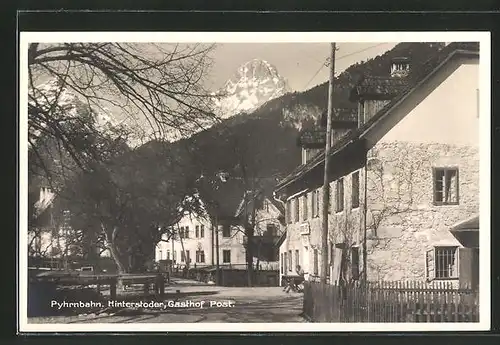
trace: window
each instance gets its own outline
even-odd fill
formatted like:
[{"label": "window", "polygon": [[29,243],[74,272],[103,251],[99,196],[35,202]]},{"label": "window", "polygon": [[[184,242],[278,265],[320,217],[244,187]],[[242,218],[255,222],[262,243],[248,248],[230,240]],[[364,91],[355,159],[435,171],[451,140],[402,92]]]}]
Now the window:
[{"label": "window", "polygon": [[177,256],[176,253],[177,255],[176,251],[173,251],[173,254],[172,259],[175,264]]},{"label": "window", "polygon": [[199,263],[205,263],[205,255],[203,250],[199,250],[197,251],[196,252],[196,262]]},{"label": "window", "polygon": [[170,260],[170,250],[167,250],[167,254],[166,259],[169,260]]},{"label": "window", "polygon": [[359,206],[359,172],[354,172],[352,175],[352,189],[351,200],[352,208],[358,208]]},{"label": "window", "polygon": [[294,220],[295,222],[299,222],[300,219],[299,218],[300,211],[299,202],[299,198],[295,198],[293,202],[294,202]]},{"label": "window", "polygon": [[292,252],[290,249],[288,252],[288,270],[291,271],[292,271]]},{"label": "window", "polygon": [[458,278],[458,247],[452,246],[438,246],[431,249],[426,252],[426,276],[428,280],[437,279],[451,279]]},{"label": "window", "polygon": [[281,253],[280,258],[281,258],[280,265],[280,269],[282,274],[286,273],[284,271],[284,255],[285,254]]},{"label": "window", "polygon": [[296,266],[300,265],[299,256],[299,250],[295,250],[295,266]]},{"label": "window", "polygon": [[181,262],[185,262],[185,252],[183,251],[181,251]]},{"label": "window", "polygon": [[186,226],[185,229],[185,234],[184,232],[185,238],[189,238],[189,226]]},{"label": "window", "polygon": [[434,205],[454,205],[458,204],[459,200],[458,187],[459,187],[458,180],[458,168],[433,168],[434,190]]},{"label": "window", "polygon": [[291,200],[288,200],[286,204],[286,220],[287,224],[288,224],[292,223],[291,216]]},{"label": "window", "polygon": [[303,219],[304,221],[308,219],[308,193],[304,194],[302,200],[303,198]]},{"label": "window", "polygon": [[186,250],[186,263],[190,264],[189,263],[191,262],[190,258],[190,254],[189,250]]},{"label": "window", "polygon": [[359,266],[359,247],[352,247],[351,250],[351,265],[352,279],[355,280],[359,280],[359,275],[360,271]]},{"label": "window", "polygon": [[180,227],[178,231],[179,233],[179,238],[184,238],[184,227]]},{"label": "window", "polygon": [[344,180],[343,178],[339,178],[341,179],[337,180],[336,193],[336,212],[340,212],[343,211],[344,207]]},{"label": "window", "polygon": [[283,255],[284,271],[285,275],[286,274],[287,268],[287,252],[284,252]]},{"label": "window", "polygon": [[195,237],[198,238],[199,238],[199,227],[197,224],[195,227]]},{"label": "window", "polygon": [[316,249],[314,249],[313,254],[313,269],[314,275],[318,275],[318,257],[318,250]]},{"label": "window", "polygon": [[201,225],[200,228],[200,238],[204,238],[204,225]]},{"label": "window", "polygon": [[312,193],[312,203],[313,217],[319,217],[319,190],[314,190]]},{"label": "window", "polygon": [[230,263],[231,261],[231,251],[229,250],[223,250],[223,263]]},{"label": "window", "polygon": [[231,231],[230,226],[229,224],[225,224],[222,226],[223,230],[222,233],[223,237],[230,237],[231,235]]},{"label": "window", "polygon": [[161,249],[159,252],[159,260],[162,260],[163,258],[163,254]]},{"label": "window", "polygon": [[266,227],[266,232],[267,236],[273,237],[277,236],[277,232],[276,225],[274,224],[267,224]]}]

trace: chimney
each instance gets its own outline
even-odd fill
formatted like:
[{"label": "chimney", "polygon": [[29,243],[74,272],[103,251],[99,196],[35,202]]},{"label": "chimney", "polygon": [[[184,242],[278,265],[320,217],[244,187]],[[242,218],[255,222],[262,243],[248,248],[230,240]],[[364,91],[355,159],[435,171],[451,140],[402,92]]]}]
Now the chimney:
[{"label": "chimney", "polygon": [[410,62],[409,58],[405,57],[397,57],[392,59],[391,68],[391,77],[396,78],[402,78],[408,76],[408,75],[410,71]]}]

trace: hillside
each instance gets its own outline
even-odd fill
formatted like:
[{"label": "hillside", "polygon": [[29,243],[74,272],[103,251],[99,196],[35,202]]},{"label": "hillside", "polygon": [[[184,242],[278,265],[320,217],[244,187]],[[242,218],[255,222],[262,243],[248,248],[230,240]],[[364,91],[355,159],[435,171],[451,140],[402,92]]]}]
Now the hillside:
[{"label": "hillside", "polygon": [[[300,163],[300,149],[296,144],[300,129],[314,125],[321,114],[327,107],[327,97],[328,83],[323,83],[302,93],[289,93],[268,102],[249,114],[241,114],[234,116],[211,128],[186,139],[171,144],[149,143],[160,149],[166,149],[174,154],[182,156],[187,169],[192,169],[206,176],[213,176],[220,171],[226,171],[232,176],[263,177],[284,177]],[[443,44],[415,43],[401,43],[389,51],[373,59],[353,65],[340,74],[336,80],[336,86],[334,100],[335,107],[345,112],[355,112],[356,106],[348,100],[350,90],[362,75],[385,75],[389,73],[392,58],[404,56],[410,58],[412,70],[418,70]]]}]

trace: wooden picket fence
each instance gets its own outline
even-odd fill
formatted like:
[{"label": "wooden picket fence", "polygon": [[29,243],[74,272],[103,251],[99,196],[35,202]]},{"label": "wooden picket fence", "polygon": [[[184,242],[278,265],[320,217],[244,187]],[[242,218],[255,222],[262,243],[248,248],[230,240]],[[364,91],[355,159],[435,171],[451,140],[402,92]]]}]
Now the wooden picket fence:
[{"label": "wooden picket fence", "polygon": [[304,288],[303,310],[304,316],[313,322],[479,322],[479,295],[477,290],[454,288],[452,284],[441,282],[436,283],[431,286],[425,282],[407,281],[397,281],[395,282],[357,282],[337,284],[323,284],[316,282],[306,282]]}]

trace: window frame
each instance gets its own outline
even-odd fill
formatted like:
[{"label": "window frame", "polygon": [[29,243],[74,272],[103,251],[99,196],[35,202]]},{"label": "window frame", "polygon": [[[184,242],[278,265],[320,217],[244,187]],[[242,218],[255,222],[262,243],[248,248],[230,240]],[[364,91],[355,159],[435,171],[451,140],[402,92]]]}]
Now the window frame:
[{"label": "window frame", "polygon": [[267,223],[266,226],[266,232],[269,236],[274,237],[276,237],[278,232],[276,224],[272,223]]},{"label": "window frame", "polygon": [[308,193],[305,193],[302,197],[302,203],[303,207],[302,214],[303,221],[307,221],[309,216],[309,207],[308,202],[309,198],[308,197]]},{"label": "window frame", "polygon": [[288,250],[288,271],[291,272],[292,270],[293,263],[292,250]]},{"label": "window frame", "polygon": [[[228,224],[223,224],[222,227],[222,237],[225,238],[230,238],[231,236],[231,226]],[[227,233],[226,231],[227,228]]]},{"label": "window frame", "polygon": [[[427,280],[430,281],[436,280],[440,281],[445,280],[458,280],[460,276],[460,255],[459,257],[460,249],[459,245],[436,245],[426,251],[425,256],[425,275]],[[443,261],[438,261],[438,251],[442,250],[453,250],[452,256],[453,258],[452,274],[448,276],[438,275],[438,272],[443,272],[447,269],[440,267],[438,270],[438,263]],[[430,272],[429,261],[431,261],[433,265],[432,270],[432,275]],[[432,254],[432,262],[429,258],[429,254]]]},{"label": "window frame", "polygon": [[204,238],[205,232],[204,225],[202,225],[204,224],[200,225],[200,238]]},{"label": "window frame", "polygon": [[336,213],[340,213],[344,211],[345,205],[345,201],[344,182],[344,177],[340,178],[336,181]]},{"label": "window frame", "polygon": [[300,198],[298,197],[297,196],[294,200],[294,208],[293,206],[294,212],[294,221],[297,222],[295,223],[300,222]]},{"label": "window frame", "polygon": [[[231,250],[224,249],[222,252],[222,259],[223,263],[231,263]],[[227,253],[229,257],[229,260],[228,261],[224,260],[226,259],[225,256]]]},{"label": "window frame", "polygon": [[312,201],[312,209],[313,215],[312,213],[313,218],[318,218],[320,214],[319,209],[320,209],[319,204],[319,189],[315,189],[313,192]]},{"label": "window frame", "polygon": [[195,225],[195,238],[199,238],[199,225]]},{"label": "window frame", "polygon": [[286,204],[286,220],[287,224],[291,224],[292,222],[292,216],[291,218],[292,210],[291,200],[288,200]]},{"label": "window frame", "polygon": [[[432,167],[432,181],[433,201],[433,205],[438,206],[448,206],[459,205],[460,200],[459,185],[459,168],[456,166],[449,167]],[[445,182],[446,180],[446,173],[449,171],[454,171],[456,174],[455,183],[456,197],[456,201],[448,202],[444,201],[445,197],[444,193],[446,188]],[[442,200],[440,201],[437,200],[437,190],[436,186],[437,182],[437,175],[441,170],[443,173],[443,181]]]},{"label": "window frame", "polygon": [[197,250],[196,253],[196,263],[205,263],[205,259],[204,250]]},{"label": "window frame", "polygon": [[[359,171],[356,171],[351,174],[351,209],[355,209],[359,208],[360,204],[360,175]],[[355,184],[355,180],[356,182],[356,187]]]},{"label": "window frame", "polygon": [[319,256],[318,249],[316,248],[314,249],[313,250],[313,272],[316,277],[319,273]]}]

